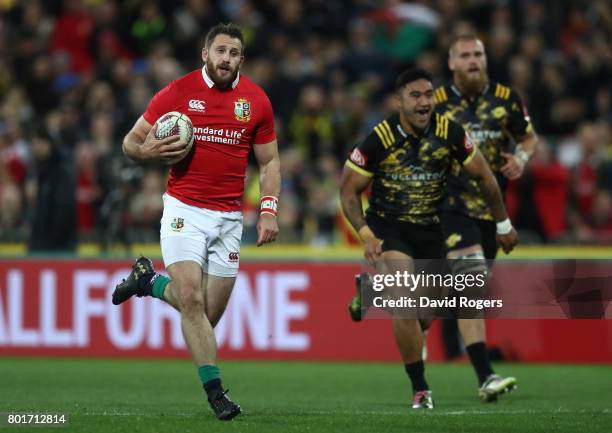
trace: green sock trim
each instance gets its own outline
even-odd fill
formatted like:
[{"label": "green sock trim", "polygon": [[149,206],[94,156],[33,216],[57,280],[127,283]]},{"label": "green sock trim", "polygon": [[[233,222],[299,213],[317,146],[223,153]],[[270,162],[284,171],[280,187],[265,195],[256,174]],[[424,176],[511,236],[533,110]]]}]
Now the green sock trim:
[{"label": "green sock trim", "polygon": [[170,281],[170,278],[167,277],[163,275],[159,275],[155,280],[153,284],[152,292],[152,296],[159,299],[164,300],[164,292],[166,287]]},{"label": "green sock trim", "polygon": [[219,368],[215,365],[205,365],[198,367],[198,374],[203,385],[213,379],[220,379],[220,372]]}]

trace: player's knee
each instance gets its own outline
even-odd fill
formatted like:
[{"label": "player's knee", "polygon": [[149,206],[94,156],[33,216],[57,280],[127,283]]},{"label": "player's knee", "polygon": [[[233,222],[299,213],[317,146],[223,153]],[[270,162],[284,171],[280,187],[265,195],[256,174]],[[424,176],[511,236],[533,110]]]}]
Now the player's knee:
[{"label": "player's knee", "polygon": [[455,259],[450,260],[450,267],[455,279],[455,289],[463,295],[473,297],[483,297],[486,293],[486,284],[488,276],[488,266],[482,251],[461,256]]},{"label": "player's knee", "polygon": [[478,252],[464,255],[450,260],[450,267],[454,275],[465,274],[487,274],[488,270],[487,264],[483,252]]},{"label": "player's knee", "polygon": [[181,312],[188,313],[201,314],[204,308],[204,303],[203,294],[199,282],[186,280],[178,282],[178,298]]},{"label": "player's knee", "polygon": [[[488,268],[486,260],[482,252],[467,254],[451,261],[450,266],[455,279],[455,295],[471,299],[484,299],[486,296],[486,286],[488,275]],[[478,318],[482,316],[482,310],[467,308],[458,308],[456,311],[458,317],[467,319]]]}]

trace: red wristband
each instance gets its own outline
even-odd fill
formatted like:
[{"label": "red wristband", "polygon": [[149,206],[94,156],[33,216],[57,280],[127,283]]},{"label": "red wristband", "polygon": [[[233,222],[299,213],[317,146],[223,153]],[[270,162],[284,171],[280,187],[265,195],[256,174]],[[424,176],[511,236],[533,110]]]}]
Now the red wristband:
[{"label": "red wristband", "polygon": [[260,210],[260,214],[267,213],[276,216],[278,207],[278,198],[271,196],[263,196],[261,199]]}]

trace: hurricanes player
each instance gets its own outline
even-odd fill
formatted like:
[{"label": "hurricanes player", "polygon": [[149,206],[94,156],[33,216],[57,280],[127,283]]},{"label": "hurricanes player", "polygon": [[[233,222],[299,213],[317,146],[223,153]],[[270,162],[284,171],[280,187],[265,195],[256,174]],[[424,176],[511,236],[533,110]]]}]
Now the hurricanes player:
[{"label": "hurricanes player", "polygon": [[[445,194],[445,187],[451,166],[455,162],[463,166],[467,173],[479,183],[497,221],[509,223],[499,187],[485,160],[471,142],[461,126],[434,112],[434,93],[431,74],[421,69],[413,69],[401,73],[396,82],[396,99],[399,112],[380,122],[363,142],[351,151],[342,173],[340,197],[344,213],[364,243],[365,258],[381,272],[392,274],[414,269],[416,259],[443,259],[445,254],[438,210]],[[406,372],[412,383],[412,405],[414,409],[433,408],[432,394],[425,379],[422,352],[423,339],[419,320],[393,316],[393,328],[397,345],[401,354]],[[506,252],[511,251],[518,239],[515,231],[510,224],[509,230],[499,234],[497,240]],[[361,195],[372,184],[368,210],[364,218]]]},{"label": "hurricanes player", "polygon": [[160,140],[155,138],[155,121],[167,112],[176,111],[189,115],[193,123],[195,139],[193,150],[182,160],[171,168],[166,191],[160,233],[162,255],[169,277],[156,273],[150,260],[144,257],[137,258],[130,274],[114,291],[112,301],[116,306],[133,296],[152,296],[167,302],[180,312],[182,331],[212,409],[218,419],[230,420],[241,412],[240,406],[230,400],[222,386],[217,360],[216,342],[213,330],[224,312],[238,272],[242,222],[241,204],[248,153],[252,146],[260,171],[261,211],[257,226],[258,246],[275,240],[278,230],[276,217],[278,197],[280,190],[280,170],[272,107],[263,90],[239,72],[244,59],[244,45],[242,31],[233,24],[218,24],[207,33],[202,53],[204,66],[172,82],[153,97],[147,109],[124,139],[123,152],[136,161],[171,160],[187,151],[176,135]]},{"label": "hurricanes player", "polygon": [[[476,36],[467,34],[457,37],[450,47],[448,63],[453,75],[452,82],[437,89],[435,95],[437,109],[448,118],[461,124],[482,153],[503,191],[510,179],[519,179],[525,165],[533,154],[537,144],[537,137],[519,96],[509,87],[489,80],[484,45]],[[483,192],[477,183],[470,179],[467,172],[458,164],[454,164],[448,183],[447,195],[441,216],[447,254],[456,273],[474,273],[487,272],[487,260],[493,260],[497,253],[496,233],[501,227],[494,222],[492,210],[485,200]],[[459,318],[458,325],[465,347],[480,382],[479,395],[484,402],[497,400],[497,396],[516,387],[516,378],[496,375],[488,358],[485,343],[485,324],[483,319]],[[510,153],[511,144],[516,144],[514,153]]]}]

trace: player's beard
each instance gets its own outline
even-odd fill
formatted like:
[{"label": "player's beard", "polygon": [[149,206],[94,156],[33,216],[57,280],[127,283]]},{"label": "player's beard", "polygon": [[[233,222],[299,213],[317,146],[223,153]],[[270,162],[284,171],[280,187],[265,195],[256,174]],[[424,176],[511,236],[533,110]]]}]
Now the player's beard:
[{"label": "player's beard", "polygon": [[207,59],[206,64],[206,69],[208,74],[213,81],[217,86],[221,88],[225,88],[229,86],[236,78],[238,73],[238,65],[233,71],[229,65],[230,70],[229,74],[224,77],[222,77],[219,75],[217,67],[214,65],[210,59]]},{"label": "player's beard", "polygon": [[470,73],[466,71],[458,73],[459,84],[463,91],[470,94],[475,94],[481,92],[486,84],[488,80],[487,73],[486,69],[480,69],[478,75]]}]

